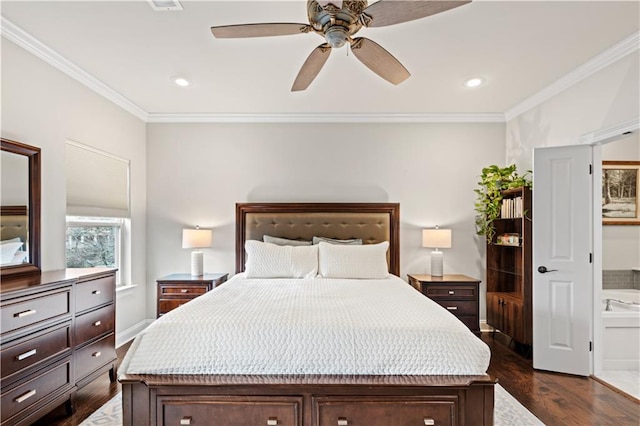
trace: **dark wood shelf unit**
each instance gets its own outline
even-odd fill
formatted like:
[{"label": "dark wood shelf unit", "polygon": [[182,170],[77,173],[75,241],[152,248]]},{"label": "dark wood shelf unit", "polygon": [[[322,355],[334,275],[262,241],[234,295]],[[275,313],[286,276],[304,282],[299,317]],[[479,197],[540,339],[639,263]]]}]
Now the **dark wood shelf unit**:
[{"label": "dark wood shelf unit", "polygon": [[[486,260],[487,288],[487,321],[489,325],[512,338],[518,343],[525,345],[532,345],[532,249],[531,245],[532,225],[532,191],[528,188],[524,187],[503,191],[504,199],[522,197],[523,217],[495,219],[493,223],[496,232],[493,238],[487,242]],[[498,244],[498,237],[504,234],[518,234],[520,241],[519,245]]]}]

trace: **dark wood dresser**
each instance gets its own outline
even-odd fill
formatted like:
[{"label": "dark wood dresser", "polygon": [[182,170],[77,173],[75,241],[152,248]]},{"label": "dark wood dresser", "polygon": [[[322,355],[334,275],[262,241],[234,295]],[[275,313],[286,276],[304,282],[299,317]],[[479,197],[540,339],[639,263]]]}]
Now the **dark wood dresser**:
[{"label": "dark wood dresser", "polygon": [[472,331],[477,335],[480,336],[479,319],[479,290],[480,280],[468,277],[464,275],[445,275],[441,277],[437,277],[429,275],[409,274],[408,278],[411,285],[418,289],[425,295],[447,309],[465,324]]},{"label": "dark wood dresser", "polygon": [[228,274],[224,273],[207,273],[201,276],[191,276],[190,274],[176,273],[157,279],[157,318],[174,309],[207,292],[219,285],[227,281]]},{"label": "dark wood dresser", "polygon": [[30,424],[64,402],[68,412],[72,412],[75,391],[109,369],[111,378],[115,381],[115,269],[98,268],[54,271],[8,278],[3,278],[0,288],[1,413],[0,424],[5,425]]}]

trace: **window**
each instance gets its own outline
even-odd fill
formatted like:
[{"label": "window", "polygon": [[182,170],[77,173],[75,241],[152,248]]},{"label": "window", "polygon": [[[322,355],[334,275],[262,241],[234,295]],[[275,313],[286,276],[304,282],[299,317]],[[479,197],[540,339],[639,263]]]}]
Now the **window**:
[{"label": "window", "polygon": [[116,276],[117,284],[121,285],[120,272],[122,268],[123,248],[123,234],[125,230],[125,219],[121,218],[91,217],[67,216],[66,233],[66,267],[71,268],[107,267],[118,268]]}]

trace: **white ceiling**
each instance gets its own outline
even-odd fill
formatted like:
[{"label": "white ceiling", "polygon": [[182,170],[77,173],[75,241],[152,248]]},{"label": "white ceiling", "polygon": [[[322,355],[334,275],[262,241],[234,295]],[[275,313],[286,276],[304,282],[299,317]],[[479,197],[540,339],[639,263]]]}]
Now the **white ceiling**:
[{"label": "white ceiling", "polygon": [[[419,20],[387,27],[362,29],[357,35],[373,39],[399,59],[413,76],[396,87],[372,73],[345,48],[335,50],[319,75],[306,91],[293,93],[289,89],[308,54],[324,40],[314,33],[280,37],[244,39],[215,39],[210,32],[210,26],[254,22],[307,22],[305,1],[182,1],[183,10],[176,12],[155,12],[146,1],[1,1],[2,17],[108,86],[149,114],[269,114],[308,113],[411,114],[504,113],[640,29],[639,1],[477,1],[453,10]],[[464,89],[462,82],[473,75],[485,77],[488,84],[476,89]],[[179,75],[189,79],[193,84],[185,89],[177,86],[169,79]]]}]

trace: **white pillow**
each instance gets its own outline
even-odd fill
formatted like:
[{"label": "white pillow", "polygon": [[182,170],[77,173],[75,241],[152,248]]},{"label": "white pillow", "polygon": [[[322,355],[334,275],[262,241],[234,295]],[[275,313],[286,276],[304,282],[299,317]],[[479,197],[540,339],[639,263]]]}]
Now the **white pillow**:
[{"label": "white pillow", "polygon": [[6,242],[0,245],[0,263],[4,264],[12,262],[15,254],[23,245],[23,243],[19,241],[15,242]]},{"label": "white pillow", "polygon": [[377,244],[355,245],[339,245],[322,242],[318,243],[319,251],[319,273],[322,277],[333,278],[374,279],[382,279],[388,277],[388,269],[386,253],[389,245],[387,241]]},{"label": "white pillow", "polygon": [[263,242],[270,243],[283,246],[285,245],[298,246],[308,246],[312,244],[312,241],[296,240],[288,239],[266,235],[263,236]]},{"label": "white pillow", "polygon": [[25,251],[17,251],[14,256],[14,257],[11,262],[11,264],[20,264],[24,263],[27,259],[28,253]]},{"label": "white pillow", "polygon": [[247,253],[247,260],[245,268],[246,278],[312,278],[316,276],[318,271],[318,246],[281,246],[254,240],[247,240],[245,243],[245,249]]}]

